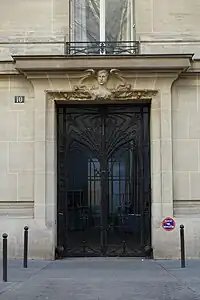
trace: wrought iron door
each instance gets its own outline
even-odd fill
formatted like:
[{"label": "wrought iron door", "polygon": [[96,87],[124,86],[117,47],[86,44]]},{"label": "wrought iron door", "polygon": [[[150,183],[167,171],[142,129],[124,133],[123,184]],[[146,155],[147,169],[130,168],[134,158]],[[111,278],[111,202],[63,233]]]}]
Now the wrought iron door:
[{"label": "wrought iron door", "polygon": [[58,144],[58,246],[64,246],[64,256],[140,256],[144,254],[145,247],[151,245],[150,232],[151,228],[150,217],[150,194],[149,141],[149,105],[129,105],[73,105],[57,106]]}]

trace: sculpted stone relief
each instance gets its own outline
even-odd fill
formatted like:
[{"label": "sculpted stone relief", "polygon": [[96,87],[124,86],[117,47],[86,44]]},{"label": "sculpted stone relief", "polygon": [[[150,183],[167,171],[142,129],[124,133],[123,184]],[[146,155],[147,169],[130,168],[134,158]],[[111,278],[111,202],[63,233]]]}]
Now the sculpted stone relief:
[{"label": "sculpted stone relief", "polygon": [[[92,69],[87,69],[84,73],[77,85],[73,86],[72,91],[48,91],[48,94],[52,100],[80,100],[78,101],[85,100],[115,100],[150,99],[155,95],[156,95],[157,91],[151,90],[134,90],[131,85],[126,82],[117,69],[112,69],[109,71],[103,69],[96,71]],[[110,77],[115,77],[118,83],[116,85],[113,89],[108,88],[107,85]]]}]

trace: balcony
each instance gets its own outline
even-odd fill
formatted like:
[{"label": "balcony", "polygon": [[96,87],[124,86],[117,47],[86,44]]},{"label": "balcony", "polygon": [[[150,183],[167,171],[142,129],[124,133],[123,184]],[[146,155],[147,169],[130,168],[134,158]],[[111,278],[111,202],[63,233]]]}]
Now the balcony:
[{"label": "balcony", "polygon": [[121,42],[115,41],[117,42],[66,42],[65,45],[65,55],[68,56],[81,56],[83,55],[90,56],[109,55],[107,56],[120,55],[135,55],[139,54],[139,42],[137,41],[127,41]]}]

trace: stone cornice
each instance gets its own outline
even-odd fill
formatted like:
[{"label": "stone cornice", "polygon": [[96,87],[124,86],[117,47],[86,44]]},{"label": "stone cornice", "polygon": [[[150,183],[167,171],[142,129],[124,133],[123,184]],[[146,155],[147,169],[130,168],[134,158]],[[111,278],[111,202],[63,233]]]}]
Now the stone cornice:
[{"label": "stone cornice", "polygon": [[131,77],[134,73],[138,76],[151,76],[152,73],[165,77],[169,73],[187,74],[190,75],[200,73],[200,61],[196,59],[192,59],[193,56],[189,54],[185,55],[178,54],[176,55],[151,55],[129,56],[95,56],[97,57],[80,56],[69,57],[63,56],[13,56],[13,60],[7,61],[0,61],[0,75],[13,75],[22,74],[29,78],[45,78],[47,75],[53,78],[64,78],[70,71],[70,76],[78,71],[87,69],[89,67],[96,69],[102,68],[106,69],[117,68],[131,74]]},{"label": "stone cornice", "polygon": [[41,76],[49,73],[69,71],[75,71],[89,69],[89,68],[96,69],[104,68],[105,69],[111,69],[116,68],[122,70],[130,70],[138,72],[173,72],[178,73],[183,72],[190,68],[191,64],[192,55],[185,55],[178,54],[180,55],[151,55],[117,56],[48,56],[13,56],[15,67],[19,72],[23,73],[28,76],[32,74],[36,75],[36,73]]},{"label": "stone cornice", "polygon": [[0,61],[0,75],[16,75],[20,73],[15,69],[15,65],[13,61]]},{"label": "stone cornice", "polygon": [[198,73],[200,73],[200,59],[195,59],[197,60],[193,60],[191,65],[191,69],[190,67],[187,73],[186,74],[186,75],[190,75]]}]

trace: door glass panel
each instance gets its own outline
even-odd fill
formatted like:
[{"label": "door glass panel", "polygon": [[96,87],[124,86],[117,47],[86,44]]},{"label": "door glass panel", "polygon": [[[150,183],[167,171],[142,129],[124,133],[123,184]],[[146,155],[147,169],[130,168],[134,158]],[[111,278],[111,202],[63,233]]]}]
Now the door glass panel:
[{"label": "door glass panel", "polygon": [[69,176],[68,177],[67,205],[67,243],[68,255],[72,252],[77,254],[84,253],[91,256],[96,251],[100,250],[100,231],[101,209],[100,177],[98,173],[99,162],[90,158],[86,148],[85,151],[73,151],[67,155],[69,160],[67,168]]},{"label": "door glass panel", "polygon": [[120,255],[122,248],[122,242],[125,241],[126,245],[126,253],[133,251],[133,248],[139,249],[141,245],[141,233],[140,235],[142,213],[141,212],[141,206],[139,203],[139,186],[137,183],[139,175],[139,172],[137,168],[137,151],[132,150],[131,143],[124,152],[120,147],[120,151],[113,156],[110,174],[114,175],[109,177],[109,187],[110,185],[109,194],[109,220],[107,245],[108,253],[116,253],[116,255]]},{"label": "door glass panel", "polygon": [[92,212],[97,218],[97,215],[100,219],[101,209],[101,185],[100,168],[100,164],[98,160],[99,159],[89,159],[88,162],[88,201],[89,201]]}]

